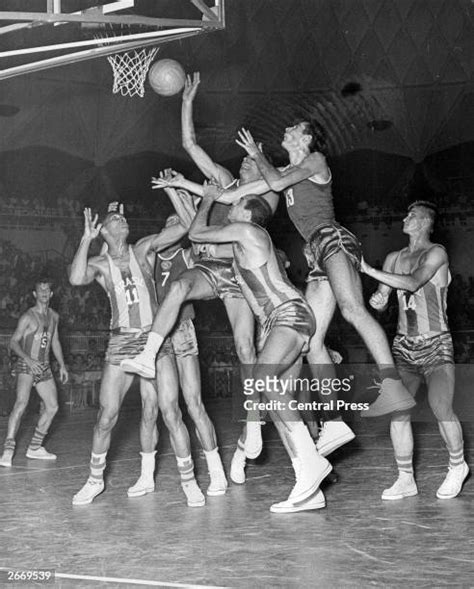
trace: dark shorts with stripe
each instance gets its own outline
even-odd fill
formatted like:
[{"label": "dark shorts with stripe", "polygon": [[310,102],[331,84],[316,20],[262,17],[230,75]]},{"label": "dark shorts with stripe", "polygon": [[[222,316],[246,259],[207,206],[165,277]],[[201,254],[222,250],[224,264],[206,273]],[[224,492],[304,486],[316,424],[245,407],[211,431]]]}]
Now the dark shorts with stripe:
[{"label": "dark shorts with stripe", "polygon": [[48,381],[53,379],[53,376],[49,362],[41,363],[41,368],[42,370],[41,374],[33,374],[29,367],[23,359],[19,358],[17,361],[15,369],[16,374],[25,374],[33,376],[33,386],[39,383]]},{"label": "dark shorts with stripe", "polygon": [[120,365],[120,362],[125,359],[131,359],[138,355],[144,348],[147,341],[148,331],[136,331],[138,332],[127,333],[113,332],[111,333],[105,357],[105,364]]},{"label": "dark shorts with stripe", "polygon": [[306,258],[310,271],[307,278],[307,282],[318,280],[327,280],[327,276],[325,268],[327,260],[335,254],[341,251],[345,253],[349,260],[357,270],[360,270],[360,266],[362,255],[361,245],[357,237],[344,227],[336,223],[326,223],[317,227],[310,239],[305,245],[303,252]]},{"label": "dark shorts with stripe", "polygon": [[443,366],[454,364],[454,356],[452,339],[450,332],[443,332],[438,335],[432,336],[414,336],[414,337],[397,334],[393,340],[392,350],[395,362],[399,369],[420,374],[424,376],[428,375]]},{"label": "dark shorts with stripe", "polygon": [[219,298],[223,300],[227,298],[243,298],[241,290],[235,279],[235,275],[232,264],[234,260],[220,260],[216,259],[208,260],[201,259],[194,263],[193,269],[199,269],[212,287],[215,298]]},{"label": "dark shorts with stripe", "polygon": [[287,327],[292,329],[300,334],[304,337],[304,342],[303,353],[307,352],[309,342],[315,331],[316,327],[316,322],[312,311],[308,304],[304,301],[299,299],[295,299],[286,302],[275,308],[263,325],[258,325],[257,348],[258,352],[262,350],[272,330],[278,327]]},{"label": "dark shorts with stripe", "polygon": [[158,358],[171,355],[175,356],[178,358],[194,355],[198,355],[198,344],[195,330],[193,322],[191,319],[185,319],[179,323],[179,324],[165,340],[158,354]]}]

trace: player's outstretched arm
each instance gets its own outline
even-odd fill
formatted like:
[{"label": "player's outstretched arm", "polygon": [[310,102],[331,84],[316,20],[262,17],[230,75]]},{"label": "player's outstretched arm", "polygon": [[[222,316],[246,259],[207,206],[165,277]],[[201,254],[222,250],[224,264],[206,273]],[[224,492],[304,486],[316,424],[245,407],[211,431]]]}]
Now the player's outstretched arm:
[{"label": "player's outstretched arm", "polygon": [[158,252],[166,249],[182,239],[188,233],[188,228],[183,226],[180,222],[178,224],[163,228],[160,233],[148,236],[141,239],[135,244],[134,249],[139,256],[146,256],[151,252]]},{"label": "player's outstretched arm", "polygon": [[423,255],[416,269],[411,274],[399,274],[391,272],[377,270],[367,265],[363,271],[370,276],[375,279],[390,287],[411,292],[415,292],[430,280],[443,265],[448,263],[447,255],[444,249],[440,247],[433,247]]},{"label": "player's outstretched arm", "polygon": [[195,72],[192,77],[187,75],[182,97],[182,143],[183,147],[200,170],[209,179],[214,179],[220,186],[226,186],[233,181],[233,176],[227,169],[213,161],[204,149],[197,143],[193,117],[193,105],[200,81],[200,76],[199,72]]},{"label": "player's outstretched arm", "polygon": [[[180,219],[182,225],[189,229],[197,210],[197,203],[200,199],[191,194],[184,189],[178,188],[171,186],[167,186],[163,188],[172,203],[174,208]],[[158,178],[166,182],[173,179],[175,172],[170,169],[166,169],[161,172]]]},{"label": "player's outstretched arm", "polygon": [[94,264],[95,258],[88,259],[88,252],[92,241],[99,235],[102,225],[98,223],[98,214],[92,218],[91,208],[84,208],[84,232],[69,271],[69,280],[72,285],[83,285],[90,284],[97,275],[98,271]]}]

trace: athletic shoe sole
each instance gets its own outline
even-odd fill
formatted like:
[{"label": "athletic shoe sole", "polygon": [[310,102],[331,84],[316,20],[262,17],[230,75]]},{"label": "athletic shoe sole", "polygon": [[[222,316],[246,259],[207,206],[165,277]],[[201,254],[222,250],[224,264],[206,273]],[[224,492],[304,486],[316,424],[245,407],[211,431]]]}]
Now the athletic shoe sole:
[{"label": "athletic shoe sole", "polygon": [[316,448],[321,457],[325,457],[332,453],[340,447],[351,441],[357,436],[351,431],[337,438],[331,440],[327,443],[321,446],[316,443]]},{"label": "athletic shoe sole", "polygon": [[288,501],[294,504],[298,504],[307,499],[315,493],[318,489],[321,483],[324,479],[332,470],[332,465],[328,461],[324,461],[327,463],[324,468],[319,474],[317,478],[309,488],[297,496],[289,497]]},{"label": "athletic shoe sole", "polygon": [[94,494],[90,495],[87,499],[81,500],[75,499],[75,497],[73,497],[72,504],[76,506],[84,505],[88,505],[92,503],[95,498],[105,490],[105,486],[99,486],[99,488]]},{"label": "athletic shoe sole", "polygon": [[377,417],[387,415],[395,412],[406,411],[410,410],[416,406],[416,402],[412,398],[400,401],[393,403],[391,403],[379,398],[371,404],[368,409],[360,412],[360,417]]},{"label": "athletic shoe sole", "polygon": [[462,489],[463,486],[466,480],[470,473],[469,468],[466,463],[465,475],[464,473],[464,475],[458,491],[454,494],[447,495],[443,495],[439,494],[439,491],[437,491],[436,496],[437,498],[442,500],[445,499],[452,499],[456,497],[461,493]]},{"label": "athletic shoe sole", "polygon": [[226,494],[227,488],[226,486],[225,488],[221,488],[216,490],[207,489],[206,493],[208,497],[209,496],[221,496]]},{"label": "athletic shoe sole", "polygon": [[10,461],[0,461],[0,466],[3,467],[12,467],[12,462]]},{"label": "athletic shoe sole", "polygon": [[205,506],[205,498],[204,500],[197,502],[192,502],[194,503],[188,502],[187,503],[188,507],[201,507]]},{"label": "athletic shoe sole", "polygon": [[387,501],[393,501],[400,500],[405,498],[412,497],[418,495],[418,491],[417,489],[413,489],[413,490],[402,493],[395,495],[388,495],[382,494],[381,496],[382,500]]},{"label": "athletic shoe sole", "polygon": [[29,459],[38,460],[53,461],[57,459],[57,457],[56,455],[44,456],[33,455],[28,452],[27,451],[26,456]]},{"label": "athletic shoe sole", "polygon": [[123,360],[120,364],[121,369],[126,372],[130,373],[134,373],[144,378],[149,378],[147,379],[155,378],[156,374],[156,370],[151,370],[149,367],[142,364],[136,363],[132,360]]},{"label": "athletic shoe sole", "polygon": [[285,501],[280,503],[274,504],[269,508],[272,513],[282,514],[321,509],[327,506],[323,493],[321,491],[317,491],[305,501],[296,503]]},{"label": "athletic shoe sole", "polygon": [[130,498],[140,497],[150,493],[153,493],[155,490],[155,486],[149,486],[151,487],[141,488],[142,489],[135,491],[131,491],[130,488],[127,492],[127,496]]}]

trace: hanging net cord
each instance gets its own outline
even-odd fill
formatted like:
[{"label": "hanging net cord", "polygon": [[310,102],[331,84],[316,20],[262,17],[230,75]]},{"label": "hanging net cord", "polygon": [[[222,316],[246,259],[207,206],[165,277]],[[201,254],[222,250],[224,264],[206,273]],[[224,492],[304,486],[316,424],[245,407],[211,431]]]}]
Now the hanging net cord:
[{"label": "hanging net cord", "polygon": [[128,96],[132,97],[136,95],[143,97],[145,92],[144,85],[149,68],[159,48],[144,49],[134,50],[127,52],[119,53],[106,57],[112,68],[114,80],[113,83],[113,93],[115,94],[120,92],[122,96]]}]

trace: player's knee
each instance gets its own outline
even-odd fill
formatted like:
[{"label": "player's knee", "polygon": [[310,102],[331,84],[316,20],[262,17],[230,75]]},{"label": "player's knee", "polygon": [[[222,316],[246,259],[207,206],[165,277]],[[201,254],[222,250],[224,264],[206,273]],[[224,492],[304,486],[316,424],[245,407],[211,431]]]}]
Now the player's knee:
[{"label": "player's knee", "polygon": [[437,421],[454,421],[455,417],[453,409],[452,404],[439,400],[429,400],[429,404],[434,415]]},{"label": "player's knee", "polygon": [[249,337],[240,337],[235,339],[235,344],[236,352],[240,362],[244,364],[251,364],[255,362],[255,348],[252,339]]},{"label": "player's knee", "polygon": [[45,406],[45,411],[49,417],[54,417],[58,411],[58,407],[59,408],[57,403],[51,403],[46,405]]},{"label": "player's knee", "polygon": [[193,399],[187,402],[187,409],[190,416],[193,421],[196,422],[200,420],[205,412],[204,406],[201,399]]},{"label": "player's knee", "polygon": [[342,315],[345,320],[350,323],[355,323],[361,320],[367,315],[367,311],[363,304],[356,300],[348,299],[338,303]]},{"label": "player's knee", "polygon": [[178,405],[174,403],[161,408],[162,416],[164,422],[167,428],[172,431],[177,429],[181,426],[182,420],[182,415]]},{"label": "player's knee", "polygon": [[118,418],[118,412],[106,410],[102,410],[99,416],[97,421],[96,428],[99,432],[110,432],[113,428],[117,422]]}]

